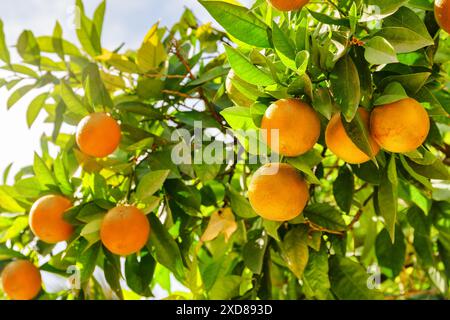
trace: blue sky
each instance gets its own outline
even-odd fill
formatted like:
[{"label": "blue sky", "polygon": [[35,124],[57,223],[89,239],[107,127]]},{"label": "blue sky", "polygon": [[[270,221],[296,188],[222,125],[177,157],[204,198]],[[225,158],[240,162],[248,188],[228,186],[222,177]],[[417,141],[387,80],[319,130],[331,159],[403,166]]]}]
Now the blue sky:
[{"label": "blue sky", "polygon": [[[160,20],[162,25],[170,26],[179,19],[185,7],[191,8],[201,22],[208,22],[212,20],[207,13],[196,0],[108,0],[102,40],[103,48],[114,49],[124,41],[126,48],[138,48],[147,31],[156,21]],[[69,28],[71,21],[71,10],[74,4],[75,0],[15,0],[13,1],[0,1],[0,17],[3,21],[7,42],[13,54],[18,35],[25,29],[31,30],[37,35],[51,35],[56,20],[59,20],[64,30],[64,38],[76,42],[75,31]],[[12,172],[15,172],[23,166],[31,164],[34,151],[39,151],[39,138],[43,132],[50,133],[52,127],[43,123],[44,115],[40,115],[31,129],[27,127],[25,118],[26,110],[34,94],[29,94],[19,101],[10,111],[6,111],[6,102],[9,94],[4,88],[0,90],[0,175],[9,163],[14,163]],[[86,10],[90,16],[100,2],[99,0],[84,0]],[[247,4],[253,0],[243,0],[242,3]],[[5,73],[0,72],[0,77]]]}]

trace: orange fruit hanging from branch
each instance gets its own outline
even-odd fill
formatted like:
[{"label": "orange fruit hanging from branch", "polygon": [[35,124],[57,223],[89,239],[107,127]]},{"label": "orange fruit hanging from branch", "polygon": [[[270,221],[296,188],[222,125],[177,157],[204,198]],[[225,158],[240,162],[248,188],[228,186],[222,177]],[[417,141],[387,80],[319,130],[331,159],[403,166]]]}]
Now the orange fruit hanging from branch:
[{"label": "orange fruit hanging from branch", "polygon": [[76,141],[82,152],[88,155],[99,158],[108,156],[116,150],[120,143],[121,137],[121,132],[120,127],[116,120],[106,113],[98,112],[89,115],[83,118],[78,125],[76,133]]},{"label": "orange fruit hanging from branch", "polygon": [[[273,151],[285,156],[292,157],[298,156],[305,153],[313,148],[320,135],[320,121],[316,112],[308,104],[296,99],[282,99],[274,103],[266,110],[261,123],[262,134],[265,141],[272,149]],[[275,138],[278,133],[278,146]]]},{"label": "orange fruit hanging from branch", "polygon": [[252,206],[256,213],[267,220],[278,221],[288,221],[298,216],[303,210],[309,198],[309,192],[307,184],[294,167],[284,163],[267,164],[259,168],[254,174],[249,185],[248,197]]},{"label": "orange fruit hanging from branch", "polygon": [[411,152],[418,148],[425,140],[429,132],[430,126],[430,122],[428,114],[422,105],[412,98],[408,98],[374,108],[371,114],[370,121],[370,125],[371,135],[382,148],[388,151],[398,153]]},{"label": "orange fruit hanging from branch", "polygon": [[3,290],[10,299],[15,300],[30,300],[36,297],[39,293],[41,289],[41,277],[39,269],[29,261],[25,260],[18,260],[10,263],[4,268],[1,274]]},{"label": "orange fruit hanging from branch", "polygon": [[100,237],[102,242],[108,250],[117,255],[126,256],[137,252],[143,248],[147,242],[150,231],[150,225],[146,217],[143,212],[134,206],[128,205],[122,205],[111,209],[105,216],[102,222],[100,230]]},{"label": "orange fruit hanging from branch", "polygon": [[47,243],[55,243],[68,240],[71,236],[73,232],[73,226],[63,219],[64,212],[72,206],[72,204],[70,200],[62,196],[56,195],[47,195],[37,200],[33,205],[30,211],[29,224],[32,231],[38,238]]}]

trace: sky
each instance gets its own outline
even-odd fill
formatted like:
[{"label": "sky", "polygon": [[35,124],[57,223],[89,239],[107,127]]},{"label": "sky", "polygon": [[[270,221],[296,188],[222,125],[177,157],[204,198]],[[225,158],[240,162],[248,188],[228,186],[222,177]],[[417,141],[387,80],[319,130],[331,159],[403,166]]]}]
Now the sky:
[{"label": "sky", "polygon": [[[137,49],[148,30],[154,23],[160,20],[162,25],[169,26],[178,20],[186,6],[191,8],[202,23],[212,21],[205,9],[195,0],[108,0],[102,37],[102,44],[105,48],[114,49],[124,42],[126,48]],[[74,0],[16,0],[12,1],[0,1],[0,19],[3,20],[7,43],[13,56],[18,62],[14,47],[20,33],[25,29],[32,30],[36,36],[43,35],[51,35],[56,19],[60,22],[64,30],[63,37],[77,44],[75,32],[70,26],[73,20],[73,10]],[[30,130],[26,125],[26,110],[34,95],[29,93],[9,110],[6,110],[6,102],[9,94],[3,87],[0,91],[0,178],[8,164],[13,163],[12,173],[16,172],[22,167],[32,163],[34,151],[40,151],[39,140],[43,132],[51,133],[52,127],[43,123],[46,114],[42,112]],[[91,15],[101,0],[85,0],[85,7],[89,17]],[[245,0],[241,3],[248,4],[252,0]],[[0,78],[5,74],[0,71]],[[69,131],[75,129],[69,127]]]}]

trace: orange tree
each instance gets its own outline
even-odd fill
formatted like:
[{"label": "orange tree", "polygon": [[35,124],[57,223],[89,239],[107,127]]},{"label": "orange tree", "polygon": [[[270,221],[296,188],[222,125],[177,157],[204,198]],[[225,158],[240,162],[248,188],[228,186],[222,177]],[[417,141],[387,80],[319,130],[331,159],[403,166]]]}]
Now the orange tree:
[{"label": "orange tree", "polygon": [[[450,214],[448,185],[449,141],[449,83],[450,39],[444,30],[450,18],[445,1],[416,0],[341,0],[320,2],[259,0],[249,9],[233,1],[204,1],[199,1],[226,32],[214,29],[210,23],[201,25],[188,9],[171,29],[153,25],[138,50],[104,49],[100,42],[106,3],[102,2],[91,19],[85,15],[82,2],[76,1],[80,14],[77,32],[80,47],[64,39],[58,22],[51,36],[36,36],[26,29],[15,45],[22,62],[12,63],[0,21],[0,58],[9,74],[0,83],[12,92],[6,104],[9,109],[25,94],[35,95],[27,110],[27,122],[30,127],[41,111],[54,126],[51,136],[41,136],[41,152],[35,154],[34,163],[8,178],[10,166],[6,168],[0,192],[0,264],[4,296],[14,299],[93,299],[150,297],[156,285],[168,291],[169,298],[202,299],[362,299],[447,297],[450,272]],[[21,260],[29,260],[43,272],[68,277],[76,285],[60,292],[48,292],[31,265]],[[263,148],[251,148],[250,137],[241,130],[254,130],[261,145],[268,144],[280,158],[269,165]],[[230,161],[177,161],[181,151],[183,158],[231,153]],[[199,122],[205,130],[192,137]],[[57,149],[57,156],[51,156],[48,149]],[[225,140],[236,142],[230,149]],[[23,274],[28,274],[30,281],[23,281]],[[181,283],[187,290],[178,292]]]}]

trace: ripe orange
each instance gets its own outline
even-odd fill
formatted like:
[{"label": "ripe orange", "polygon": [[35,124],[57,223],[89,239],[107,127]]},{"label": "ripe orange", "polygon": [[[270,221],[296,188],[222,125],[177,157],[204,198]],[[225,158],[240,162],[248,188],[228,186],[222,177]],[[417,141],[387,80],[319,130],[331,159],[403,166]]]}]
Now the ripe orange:
[{"label": "ripe orange", "polygon": [[[326,129],[325,135],[326,145],[336,156],[345,161],[352,164],[359,164],[370,160],[370,157],[367,155],[356,146],[347,134],[341,120],[341,115],[337,112],[331,119]],[[363,108],[359,108],[358,111],[369,133],[369,113]],[[374,156],[378,153],[380,148],[373,138],[369,136],[372,152]]]},{"label": "ripe orange", "polygon": [[272,5],[272,6],[281,11],[292,11],[301,9],[301,8],[309,2],[309,0],[268,0]]},{"label": "ripe orange", "polygon": [[109,250],[115,254],[125,256],[138,252],[146,243],[148,239],[150,231],[150,225],[144,213],[134,206],[128,205],[113,207],[105,216],[100,229],[100,237],[102,242]]},{"label": "ripe orange", "polygon": [[288,221],[298,216],[303,210],[309,198],[309,193],[307,184],[295,169],[290,165],[282,163],[274,163],[272,164],[266,164],[258,169],[254,174],[249,185],[248,197],[251,204],[256,213],[267,220],[278,221]]},{"label": "ripe orange", "polygon": [[37,200],[33,205],[30,211],[29,220],[29,224],[32,231],[35,235],[43,241],[49,243],[55,243],[68,240],[71,236],[73,232],[73,226],[64,220],[63,217],[64,212],[72,206],[72,204],[70,200],[62,196],[56,195],[47,195]]},{"label": "ripe orange", "polygon": [[436,0],[435,3],[434,9],[436,21],[437,21],[440,27],[448,33],[450,33],[450,1],[446,0]]},{"label": "ripe orange", "polygon": [[[262,134],[265,141],[274,151],[285,156],[294,157],[305,153],[313,148],[320,135],[320,121],[318,116],[314,110],[307,104],[299,100],[293,99],[282,99],[269,106],[264,115],[261,124]],[[276,135],[270,131],[274,129],[278,131],[280,145],[276,146]]]},{"label": "ripe orange", "polygon": [[88,155],[95,157],[105,157],[114,152],[119,145],[121,137],[121,132],[119,124],[111,116],[106,113],[98,112],[89,115],[83,118],[78,125],[76,133],[76,141],[81,151]]},{"label": "ripe orange", "polygon": [[15,300],[31,300],[37,296],[41,289],[41,277],[39,269],[32,263],[26,260],[17,260],[8,264],[4,269],[1,275],[3,290],[10,299]]},{"label": "ripe orange", "polygon": [[374,108],[370,118],[370,128],[372,136],[381,147],[387,151],[401,153],[413,151],[421,145],[425,140],[429,132],[430,126],[430,121],[427,112],[421,104],[412,98],[407,98],[399,101]]}]

